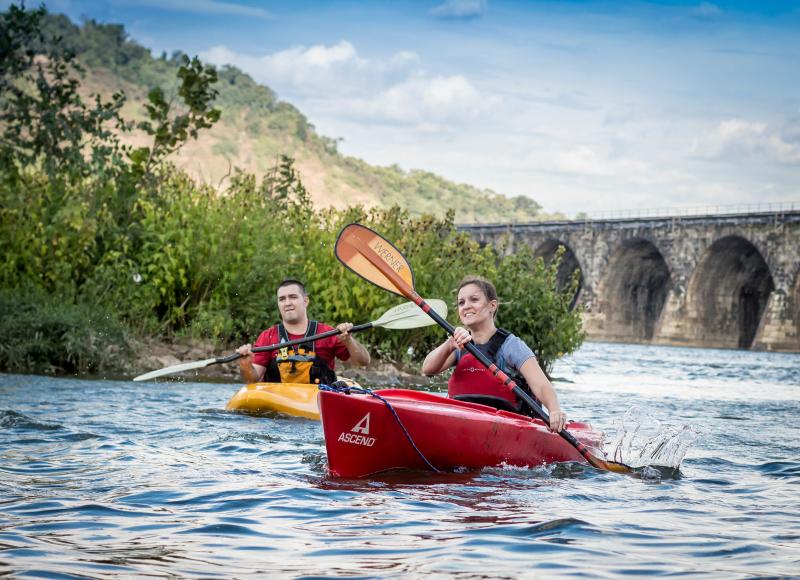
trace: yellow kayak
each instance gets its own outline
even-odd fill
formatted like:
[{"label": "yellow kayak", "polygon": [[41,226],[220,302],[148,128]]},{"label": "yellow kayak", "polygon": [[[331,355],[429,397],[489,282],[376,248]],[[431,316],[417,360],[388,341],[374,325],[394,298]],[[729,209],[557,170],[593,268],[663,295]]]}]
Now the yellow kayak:
[{"label": "yellow kayak", "polygon": [[310,419],[319,420],[320,416],[317,400],[318,389],[317,385],[307,384],[281,383],[257,383],[244,386],[233,396],[227,404],[225,409],[255,415],[271,412],[279,412],[294,416],[303,417]]}]

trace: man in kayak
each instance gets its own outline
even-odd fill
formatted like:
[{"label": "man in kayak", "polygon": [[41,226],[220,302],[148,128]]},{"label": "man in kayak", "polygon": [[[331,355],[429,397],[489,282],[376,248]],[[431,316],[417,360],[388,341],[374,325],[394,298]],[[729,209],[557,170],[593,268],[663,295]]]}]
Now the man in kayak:
[{"label": "man in kayak", "polygon": [[496,290],[492,282],[477,276],[467,276],[462,281],[457,292],[457,306],[460,319],[464,327],[456,327],[453,335],[428,355],[423,362],[422,371],[425,375],[432,376],[454,366],[454,371],[448,382],[448,397],[480,403],[524,414],[526,405],[478,360],[472,355],[463,351],[463,346],[470,341],[505,373],[511,376],[520,387],[530,392],[549,410],[550,430],[557,432],[564,428],[567,416],[561,409],[555,390],[541,369],[532,350],[519,338],[505,330],[496,328],[494,320],[499,304]]},{"label": "man in kayak", "polygon": [[335,360],[350,361],[358,365],[367,366],[370,361],[370,353],[348,333],[353,326],[350,322],[341,323],[336,327],[342,334],[272,351],[253,353],[252,346],[269,346],[319,334],[332,330],[331,326],[308,319],[307,310],[309,299],[303,284],[296,279],[286,279],[277,288],[277,301],[281,322],[262,332],[254,345],[246,344],[236,350],[242,357],[239,361],[242,376],[245,383],[268,382],[319,384],[329,384],[336,381]]}]

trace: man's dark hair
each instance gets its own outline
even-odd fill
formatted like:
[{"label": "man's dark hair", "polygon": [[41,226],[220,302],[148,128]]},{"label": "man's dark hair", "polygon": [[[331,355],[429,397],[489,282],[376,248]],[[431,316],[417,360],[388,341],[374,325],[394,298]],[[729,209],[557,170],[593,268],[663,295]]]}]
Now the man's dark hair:
[{"label": "man's dark hair", "polygon": [[276,292],[282,288],[288,286],[293,285],[297,285],[301,290],[303,296],[307,296],[307,293],[304,284],[297,279],[287,278],[282,281],[277,288]]}]

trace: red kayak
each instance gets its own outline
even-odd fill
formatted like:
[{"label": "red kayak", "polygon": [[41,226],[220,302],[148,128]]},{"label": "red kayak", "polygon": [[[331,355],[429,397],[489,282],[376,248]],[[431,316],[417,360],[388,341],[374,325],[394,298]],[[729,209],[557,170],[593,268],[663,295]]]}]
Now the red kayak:
[{"label": "red kayak", "polygon": [[[559,435],[550,432],[541,421],[483,405],[458,401],[429,393],[400,389],[387,389],[374,391],[392,407],[400,421],[394,415],[384,401],[368,394],[345,394],[340,392],[320,391],[319,405],[327,451],[329,472],[332,477],[358,478],[393,469],[436,469],[442,471],[452,471],[458,468],[475,469],[503,465],[529,467],[555,462],[586,462],[579,452]],[[602,433],[595,431],[589,424],[570,422],[567,430],[588,447],[600,450],[602,446]]]}]

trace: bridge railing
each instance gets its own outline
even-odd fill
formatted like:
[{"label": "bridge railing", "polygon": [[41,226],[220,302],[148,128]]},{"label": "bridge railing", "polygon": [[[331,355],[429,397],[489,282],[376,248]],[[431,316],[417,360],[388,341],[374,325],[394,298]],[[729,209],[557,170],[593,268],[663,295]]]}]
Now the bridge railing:
[{"label": "bridge railing", "polygon": [[800,211],[800,202],[778,202],[776,203],[767,203],[701,206],[682,208],[654,208],[644,209],[614,210],[603,212],[599,212],[573,218],[569,221],[601,220],[633,218],[657,218],[695,216],[711,216],[733,214],[778,213],[793,211]]}]

